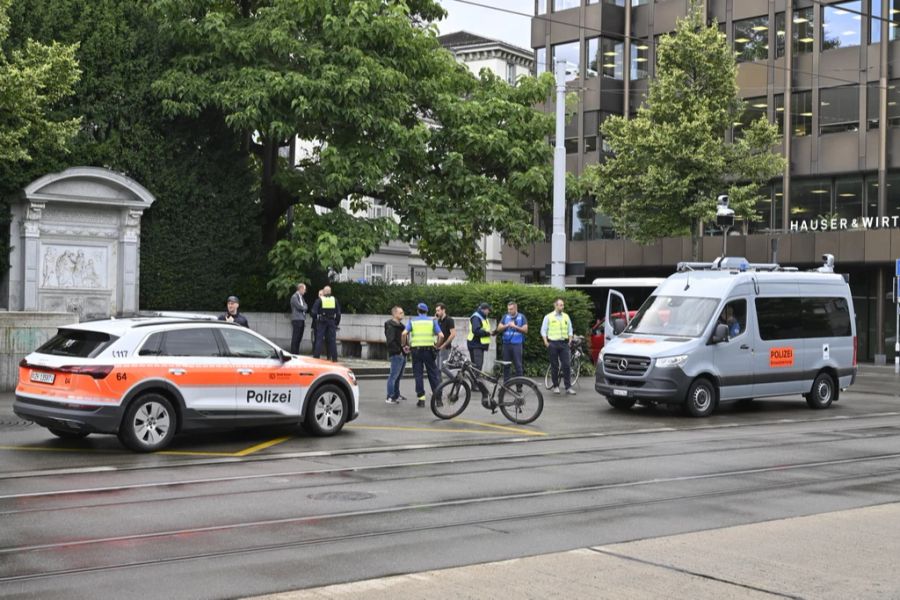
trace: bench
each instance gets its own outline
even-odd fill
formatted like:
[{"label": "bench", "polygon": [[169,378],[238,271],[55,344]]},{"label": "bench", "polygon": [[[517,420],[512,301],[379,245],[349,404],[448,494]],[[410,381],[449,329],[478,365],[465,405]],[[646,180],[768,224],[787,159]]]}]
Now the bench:
[{"label": "bench", "polygon": [[350,357],[371,360],[387,358],[386,340],[377,340],[357,338],[337,337],[338,347],[338,355],[344,357]]}]

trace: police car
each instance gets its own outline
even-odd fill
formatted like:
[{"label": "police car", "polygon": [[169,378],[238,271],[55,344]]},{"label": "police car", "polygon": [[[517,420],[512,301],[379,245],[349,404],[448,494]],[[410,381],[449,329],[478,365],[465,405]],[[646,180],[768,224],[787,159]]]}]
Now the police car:
[{"label": "police car", "polygon": [[54,337],[21,361],[13,411],[21,418],[35,422],[63,439],[80,439],[92,433],[116,434],[125,447],[141,452],[158,451],[169,445],[176,433],[192,430],[282,424],[302,424],[312,435],[333,436],[359,415],[359,390],[352,370],[333,363],[288,354],[264,337],[248,329],[224,322],[152,317],[102,320],[63,327]]}]

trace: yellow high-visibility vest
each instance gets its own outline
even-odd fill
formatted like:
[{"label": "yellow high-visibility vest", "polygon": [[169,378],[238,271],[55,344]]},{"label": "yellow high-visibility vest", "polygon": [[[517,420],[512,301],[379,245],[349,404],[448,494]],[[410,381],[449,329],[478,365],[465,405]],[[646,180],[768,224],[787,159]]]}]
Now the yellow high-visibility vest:
[{"label": "yellow high-visibility vest", "polygon": [[570,319],[567,313],[562,313],[561,318],[557,318],[554,310],[546,316],[548,322],[547,339],[553,341],[568,340]]},{"label": "yellow high-visibility vest", "polygon": [[[480,313],[476,311],[471,317],[478,317],[481,321],[481,329],[485,331],[489,330],[490,326],[487,318],[486,318]],[[484,345],[490,345],[490,336],[488,335],[480,338],[480,343]],[[468,341],[472,341],[474,338],[474,328],[471,327],[471,321],[470,326],[467,338]]]},{"label": "yellow high-visibility vest", "polygon": [[336,308],[336,299],[332,296],[322,297],[321,305],[322,309],[333,310]]},{"label": "yellow high-visibility vest", "polygon": [[411,319],[411,326],[410,347],[425,347],[434,346],[435,341],[434,326],[434,320],[425,318],[427,319]]}]

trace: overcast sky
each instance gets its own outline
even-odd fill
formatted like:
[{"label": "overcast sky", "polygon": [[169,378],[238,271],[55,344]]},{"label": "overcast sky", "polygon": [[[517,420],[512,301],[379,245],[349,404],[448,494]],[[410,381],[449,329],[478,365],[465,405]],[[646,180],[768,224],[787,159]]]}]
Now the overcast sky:
[{"label": "overcast sky", "polygon": [[437,24],[442,34],[463,30],[476,34],[510,43],[526,49],[530,49],[530,16],[534,11],[533,0],[472,0],[473,3],[502,8],[529,16],[520,16],[454,0],[439,0],[448,13],[447,18]]}]

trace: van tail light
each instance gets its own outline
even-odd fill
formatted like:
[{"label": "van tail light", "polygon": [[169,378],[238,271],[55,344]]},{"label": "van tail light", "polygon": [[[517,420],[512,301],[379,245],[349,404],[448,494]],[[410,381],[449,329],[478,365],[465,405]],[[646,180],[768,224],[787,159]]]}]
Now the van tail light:
[{"label": "van tail light", "polygon": [[853,336],[853,366],[855,367],[857,366],[858,348],[858,341],[857,336]]},{"label": "van tail light", "polygon": [[59,372],[80,375],[87,375],[95,379],[103,379],[111,373],[114,367],[111,365],[91,365],[89,366],[63,366],[53,370]]}]

